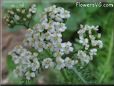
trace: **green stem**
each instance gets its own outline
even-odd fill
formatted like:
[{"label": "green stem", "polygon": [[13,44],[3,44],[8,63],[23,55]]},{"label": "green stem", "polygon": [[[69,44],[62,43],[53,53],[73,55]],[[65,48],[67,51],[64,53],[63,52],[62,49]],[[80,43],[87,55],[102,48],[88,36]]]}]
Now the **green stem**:
[{"label": "green stem", "polygon": [[24,24],[24,25],[28,30],[29,28],[30,27]]},{"label": "green stem", "polygon": [[27,26],[29,27],[30,24],[32,20],[32,16],[30,20],[31,21],[29,21]]},{"label": "green stem", "polygon": [[61,72],[64,78],[65,82],[68,82],[69,80],[67,77],[66,72],[63,68],[61,71]]},{"label": "green stem", "polygon": [[17,25],[21,25],[27,28],[28,29],[30,27],[24,24],[15,24]]},{"label": "green stem", "polygon": [[77,75],[84,84],[88,83],[86,81],[78,71],[76,68],[73,68],[74,73],[77,74]]}]

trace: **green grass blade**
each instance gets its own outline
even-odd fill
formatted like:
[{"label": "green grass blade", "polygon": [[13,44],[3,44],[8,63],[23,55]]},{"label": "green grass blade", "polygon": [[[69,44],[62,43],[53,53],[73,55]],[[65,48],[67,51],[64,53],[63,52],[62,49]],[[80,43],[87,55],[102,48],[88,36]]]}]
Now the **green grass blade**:
[{"label": "green grass blade", "polygon": [[99,80],[99,83],[101,83],[105,77],[105,76],[107,72],[106,67],[109,65],[111,57],[113,45],[113,32],[112,30],[111,40],[110,41],[109,48],[109,52],[108,53],[106,62],[104,66],[104,70],[102,75],[101,76]]},{"label": "green grass blade", "polygon": [[73,68],[74,73],[77,75],[84,84],[87,84],[86,80],[84,79],[80,73],[81,72],[77,72],[79,71],[75,68]]}]

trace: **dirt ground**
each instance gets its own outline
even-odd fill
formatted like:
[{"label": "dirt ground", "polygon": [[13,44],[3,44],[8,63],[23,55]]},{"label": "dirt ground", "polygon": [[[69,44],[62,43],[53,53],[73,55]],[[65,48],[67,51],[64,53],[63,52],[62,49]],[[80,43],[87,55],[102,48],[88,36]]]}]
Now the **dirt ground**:
[{"label": "dirt ground", "polygon": [[8,32],[5,28],[6,26],[3,22],[2,27],[0,30],[2,30],[0,32],[3,32],[1,33],[2,35],[1,39],[2,37],[2,41],[0,45],[1,45],[2,49],[2,54],[1,61],[2,59],[1,63],[2,61],[1,66],[2,64],[1,72],[2,70],[1,74],[2,72],[2,83],[4,83],[4,84],[8,82],[7,79],[7,75],[8,71],[7,73],[6,60],[7,58],[6,57],[9,51],[13,49],[14,47],[15,46],[22,43],[24,37],[25,31],[24,29],[17,32]]}]

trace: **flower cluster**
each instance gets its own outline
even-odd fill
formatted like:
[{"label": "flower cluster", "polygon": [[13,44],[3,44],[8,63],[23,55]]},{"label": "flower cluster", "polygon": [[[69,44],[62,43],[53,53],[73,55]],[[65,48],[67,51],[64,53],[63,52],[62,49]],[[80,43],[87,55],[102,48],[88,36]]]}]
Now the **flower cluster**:
[{"label": "flower cluster", "polygon": [[[62,31],[63,33],[66,29],[66,27],[64,21],[65,20],[70,17],[70,15],[69,11],[62,9],[64,8],[53,6],[49,7],[45,9],[45,11],[42,16],[40,22],[40,24],[36,24],[32,29],[28,29],[25,35],[25,38],[23,42],[24,46],[25,47],[34,48],[37,52],[37,53],[41,53],[45,51],[46,50],[50,50],[48,51],[52,53],[53,54],[49,56],[51,57],[46,57],[42,59],[38,60],[36,53],[33,52],[32,53],[28,50],[24,48],[21,46],[15,47],[10,53],[10,54],[12,57],[14,62],[17,66],[15,70],[16,73],[17,71],[18,76],[22,76],[26,78],[28,80],[35,77],[38,70],[44,68],[42,69],[54,68],[59,69],[59,70],[65,67],[71,70],[76,63],[76,61],[68,57],[64,57],[65,54],[68,54],[73,51],[72,43],[68,41],[69,42],[62,42]],[[29,12],[34,13],[35,13],[35,9],[33,8],[36,6],[32,6],[30,10],[29,8]]]},{"label": "flower cluster", "polygon": [[70,17],[70,12],[66,10],[63,10],[65,9],[61,7],[57,7],[54,5],[52,6],[51,6],[45,9],[43,15],[45,16],[42,18],[43,22],[46,18],[47,20],[47,16],[50,21],[50,19],[55,21],[58,22],[65,22],[63,21]]},{"label": "flower cluster", "polygon": [[13,60],[16,65],[16,70],[15,68],[14,73],[20,77],[26,76],[24,77],[28,80],[30,80],[31,78],[35,78],[33,77],[37,76],[38,70],[40,66],[40,64],[37,58],[38,54],[37,53],[33,53],[33,54],[29,51],[21,46],[16,46],[10,53],[9,51],[9,55],[11,55]]},{"label": "flower cluster", "polygon": [[30,8],[26,9],[25,7],[18,8],[14,8],[14,6],[12,9],[8,10],[8,14],[5,16],[4,17],[4,18],[6,21],[9,27],[13,28],[15,25],[22,25],[27,26],[26,23],[30,23],[29,22],[32,18],[36,12],[36,6],[34,3]]},{"label": "flower cluster", "polygon": [[[71,69],[73,68],[75,64],[77,64],[78,61],[77,58],[74,58],[68,57],[68,54],[73,51],[72,43],[70,41],[66,42],[63,42],[62,39],[62,32],[64,32],[67,28],[65,25],[65,20],[67,20],[70,16],[70,12],[60,7],[56,7],[54,4],[53,6],[46,8],[43,13],[39,24],[37,24],[32,28],[27,29],[23,43],[24,47],[21,46],[18,46],[16,47],[9,53],[12,57],[14,62],[17,66],[15,70],[16,73],[20,76],[24,77],[28,80],[32,79],[33,78],[37,75],[39,70],[53,68],[60,70],[64,68]],[[101,36],[101,34],[96,35],[98,28],[98,26],[92,26],[84,25],[86,26],[81,25],[81,29],[78,31],[79,37],[79,43],[83,45],[83,49],[78,51],[77,57],[81,62],[82,63],[89,63],[90,60],[92,60],[94,55],[96,55],[97,51],[97,47],[102,48],[103,44],[101,40],[99,40]],[[40,55],[42,53],[46,51],[48,51],[49,56],[42,58]],[[34,13],[36,12],[35,5],[33,5],[29,10],[30,13]],[[35,51],[31,52],[28,50],[24,48],[25,47],[31,49],[35,49]],[[38,57],[41,57],[41,58],[38,59]]]},{"label": "flower cluster", "polygon": [[[42,18],[41,16],[40,24],[36,24],[33,29],[31,29],[27,30],[27,32],[25,36],[24,44],[25,46],[29,46],[35,48],[38,52],[42,52],[47,49],[51,51],[49,52],[52,52],[54,58],[53,59],[49,58],[45,58],[42,63],[42,66],[45,68],[54,67],[54,63],[57,69],[60,69],[65,67],[69,68],[74,67],[72,66],[76,63],[69,58],[70,59],[62,59],[62,57],[64,54],[68,54],[73,51],[72,43],[68,41],[69,42],[64,42],[63,44],[62,39],[62,31],[63,33],[66,29],[65,23],[63,23],[63,19],[64,20],[70,17],[70,15],[69,11],[67,11],[60,7],[56,7],[54,4],[53,6],[46,8],[44,13],[43,14]],[[59,20],[56,19],[59,18]],[[65,65],[66,64],[68,65]]]},{"label": "flower cluster", "polygon": [[79,60],[83,63],[81,64],[85,63],[89,63],[89,61],[93,59],[93,55],[94,57],[97,53],[97,48],[102,48],[103,46],[103,44],[101,40],[100,41],[101,35],[101,33],[97,33],[98,29],[98,26],[94,26],[84,25],[86,26],[80,25],[80,30],[78,31],[79,37],[79,43],[83,45],[83,49],[78,51],[78,55],[77,53],[78,59],[81,59]]}]

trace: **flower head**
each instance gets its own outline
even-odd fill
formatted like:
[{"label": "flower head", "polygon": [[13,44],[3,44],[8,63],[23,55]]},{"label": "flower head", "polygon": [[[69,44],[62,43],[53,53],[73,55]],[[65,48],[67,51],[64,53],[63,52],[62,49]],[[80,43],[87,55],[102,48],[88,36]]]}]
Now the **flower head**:
[{"label": "flower head", "polygon": [[73,59],[72,61],[69,57],[66,57],[65,60],[65,65],[68,69],[72,69],[75,63]]},{"label": "flower head", "polygon": [[42,65],[45,69],[54,67],[54,61],[53,63],[51,58],[47,58],[42,61]]},{"label": "flower head", "polygon": [[98,26],[91,26],[87,25],[83,26],[85,25],[80,25],[80,28],[78,32],[79,36],[79,43],[82,44],[83,48],[83,50],[79,50],[77,56],[79,57],[77,58],[81,60],[80,61],[83,63],[81,64],[88,63],[89,63],[90,59],[91,61],[96,54],[97,56],[97,49],[98,47],[101,48],[103,47],[103,44],[101,40],[100,41],[101,35],[100,33],[97,33],[98,29]]},{"label": "flower head", "polygon": [[[40,64],[37,58],[37,57],[36,53],[33,53],[32,55],[32,53],[21,46],[17,46],[8,54],[11,55],[13,60],[16,65],[17,65],[15,70],[14,70],[16,74],[18,74],[19,77],[25,76],[26,78],[26,79],[30,80],[31,78],[36,76],[36,73],[40,66]],[[30,75],[31,74],[33,75]]]}]

